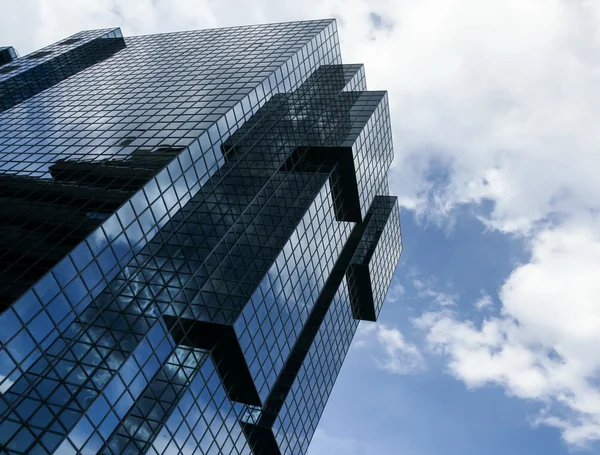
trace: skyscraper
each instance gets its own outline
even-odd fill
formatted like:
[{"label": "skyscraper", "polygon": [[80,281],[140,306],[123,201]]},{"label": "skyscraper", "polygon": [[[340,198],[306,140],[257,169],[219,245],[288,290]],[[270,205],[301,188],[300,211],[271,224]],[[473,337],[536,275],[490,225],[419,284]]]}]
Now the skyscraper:
[{"label": "skyscraper", "polygon": [[388,195],[387,172],[393,157],[387,93],[367,91],[362,65],[342,65],[334,20],[324,20],[207,30],[123,38],[119,29],[84,31],[22,58],[11,48],[0,48],[0,454],[302,454],[306,451],[360,319],[376,320],[402,249],[397,199]]}]

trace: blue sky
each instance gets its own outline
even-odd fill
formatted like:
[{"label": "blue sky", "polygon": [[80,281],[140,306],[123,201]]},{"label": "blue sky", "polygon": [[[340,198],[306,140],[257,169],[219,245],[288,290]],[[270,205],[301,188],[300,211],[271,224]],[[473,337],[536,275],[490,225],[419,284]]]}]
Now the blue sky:
[{"label": "blue sky", "polygon": [[555,454],[600,452],[600,356],[596,353],[600,340],[600,181],[598,177],[600,140],[600,3],[588,0],[308,0],[297,2],[277,0],[87,0],[74,9],[70,0],[5,0],[0,21],[0,42],[13,45],[24,54],[83,29],[120,26],[125,35],[336,16],[344,62],[365,64],[369,88],[389,90],[396,158],[390,173],[391,189],[401,200],[404,253],[379,324],[362,325],[334,390],[311,449],[310,455],[344,454]]},{"label": "blue sky", "polygon": [[[470,390],[448,373],[443,358],[434,354],[423,354],[427,369],[400,375],[377,368],[373,358],[384,358],[382,347],[362,348],[355,344],[345,362],[311,447],[310,455],[323,455],[333,453],[358,454],[457,455],[486,453],[492,455],[529,455],[533,453],[556,455],[569,453],[558,431],[544,427],[532,428],[530,422],[540,408],[537,404],[508,397],[502,388],[491,386]],[[394,302],[387,301],[380,317],[381,323],[398,328],[410,341],[423,346],[423,334],[410,323],[425,310],[438,307],[435,296],[423,295],[422,288],[414,287],[413,280],[430,281],[431,288],[445,295],[455,295],[455,311],[473,320],[480,320],[500,310],[496,291],[516,263],[528,260],[520,240],[486,230],[466,209],[459,214],[451,232],[416,219],[414,213],[407,211],[402,212],[402,225],[405,248],[401,262],[395,276],[395,283],[404,287],[404,294]],[[481,298],[481,289],[488,289],[494,302],[481,311],[476,309],[475,302]]]}]

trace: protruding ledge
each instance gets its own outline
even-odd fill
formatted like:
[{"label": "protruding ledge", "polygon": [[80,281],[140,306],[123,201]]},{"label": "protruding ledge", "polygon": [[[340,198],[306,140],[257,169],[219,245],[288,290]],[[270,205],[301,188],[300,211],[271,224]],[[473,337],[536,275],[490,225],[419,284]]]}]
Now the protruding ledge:
[{"label": "protruding ledge", "polygon": [[346,273],[349,289],[352,312],[355,319],[373,321],[377,320],[377,311],[373,294],[373,287],[370,264],[387,222],[397,201],[396,197],[384,196],[375,196],[369,211],[371,215],[356,253]]},{"label": "protruding ledge", "polygon": [[163,319],[176,343],[196,348],[210,350],[215,365],[230,400],[254,406],[263,406],[261,401],[234,330],[232,326],[216,324],[188,319],[182,319],[165,315]]},{"label": "protruding ledge", "polygon": [[377,318],[373,296],[370,273],[368,265],[362,264],[352,264],[348,267],[347,275],[352,312],[355,319],[376,322]]}]

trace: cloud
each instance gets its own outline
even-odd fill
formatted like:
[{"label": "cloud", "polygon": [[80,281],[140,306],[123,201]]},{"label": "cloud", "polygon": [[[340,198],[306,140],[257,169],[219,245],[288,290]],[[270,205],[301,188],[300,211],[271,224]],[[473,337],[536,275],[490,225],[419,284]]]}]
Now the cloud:
[{"label": "cloud", "polygon": [[397,374],[410,374],[422,371],[426,368],[426,364],[422,355],[415,345],[408,343],[398,329],[384,325],[380,325],[377,332],[377,340],[384,349],[385,353],[384,357],[380,359],[376,359],[377,364],[383,369],[389,372]]},{"label": "cloud", "polygon": [[401,375],[414,374],[422,371],[426,369],[426,362],[421,352],[414,344],[407,342],[404,336],[397,328],[381,324],[363,322],[360,325],[355,339],[353,343],[353,348],[358,349],[367,349],[376,366],[381,369],[390,373]]},{"label": "cloud", "polygon": [[600,358],[596,352],[600,341],[600,261],[600,224],[597,219],[587,222],[594,228],[583,228],[579,222],[543,231],[533,240],[531,261],[516,268],[501,288],[502,316],[487,319],[479,326],[450,311],[429,312],[416,319],[415,324],[426,332],[426,339],[433,350],[448,357],[448,369],[451,374],[473,388],[494,384],[502,387],[511,395],[519,398],[538,401],[542,407],[534,423],[553,426],[561,430],[563,439],[572,446],[581,448],[600,438]]},{"label": "cloud", "polygon": [[386,301],[390,303],[394,303],[401,299],[405,294],[405,289],[401,284],[393,282],[389,289],[387,294],[386,297]]},{"label": "cloud", "polygon": [[482,291],[482,295],[481,296],[475,303],[475,308],[479,310],[483,310],[483,309],[493,305],[493,299],[487,294]]},{"label": "cloud", "polygon": [[418,297],[430,299],[430,300],[438,305],[443,306],[451,306],[455,305],[458,297],[456,294],[450,294],[434,290],[434,289],[429,288],[427,289],[423,289],[418,292]]},{"label": "cloud", "polygon": [[597,94],[600,39],[598,28],[600,4],[588,1],[534,0],[524,2],[516,0],[483,2],[475,0],[409,1],[398,2],[374,2],[373,8],[395,24],[392,31],[381,32],[374,41],[366,39],[364,2],[346,1],[344,11],[336,8],[337,2],[330,2],[333,11],[339,12],[342,46],[348,61],[365,61],[370,87],[389,89],[397,155],[392,175],[392,188],[399,194],[404,205],[430,217],[447,217],[457,205],[491,203],[492,211],[481,216],[489,226],[508,232],[528,233],[541,222],[557,216],[570,216],[600,204],[600,184],[590,163],[599,163],[596,152],[600,139],[594,120],[600,117],[600,105]]},{"label": "cloud", "polygon": [[[421,279],[416,278],[412,280],[412,285],[417,289],[422,289],[425,285]],[[414,271],[413,273],[415,273]]]},{"label": "cloud", "polygon": [[450,293],[436,290],[437,282],[435,278],[427,277],[423,277],[419,272],[413,272],[413,278],[411,282],[416,291],[416,297],[430,302],[436,305],[444,307],[456,305],[459,296],[455,293]]}]

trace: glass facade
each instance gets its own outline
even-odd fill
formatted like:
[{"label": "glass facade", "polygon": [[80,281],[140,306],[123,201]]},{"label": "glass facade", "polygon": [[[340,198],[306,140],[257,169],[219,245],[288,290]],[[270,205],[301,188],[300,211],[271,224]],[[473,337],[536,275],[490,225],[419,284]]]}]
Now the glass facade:
[{"label": "glass facade", "polygon": [[376,320],[402,250],[397,198],[388,195],[387,174],[393,155],[387,93],[367,91],[363,66],[342,65],[335,20],[320,20],[122,38],[120,29],[84,31],[22,58],[11,48],[0,48],[5,55],[0,67],[0,454],[305,454],[360,319]]}]

